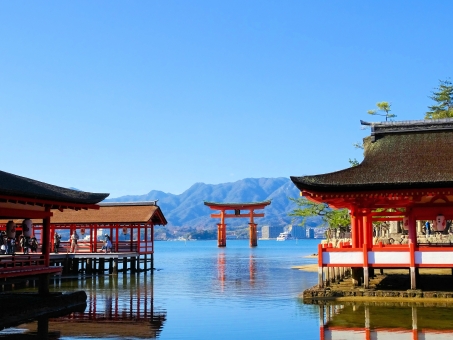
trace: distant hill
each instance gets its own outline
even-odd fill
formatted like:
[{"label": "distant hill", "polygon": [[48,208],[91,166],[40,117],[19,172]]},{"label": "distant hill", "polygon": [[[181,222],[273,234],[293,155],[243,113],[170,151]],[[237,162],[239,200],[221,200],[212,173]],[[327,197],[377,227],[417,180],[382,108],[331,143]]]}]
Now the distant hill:
[{"label": "distant hill", "polygon": [[[176,195],[155,190],[151,190],[148,194],[140,195],[131,195],[108,199],[104,202],[128,202],[157,200],[170,226],[177,227],[214,227],[219,220],[210,218],[210,214],[214,212],[204,205],[204,201],[223,202],[251,202],[271,200],[272,204],[264,209],[265,217],[255,220],[259,225],[282,226],[291,224],[291,218],[287,214],[294,209],[294,205],[287,197],[299,197],[299,191],[288,178],[248,178],[239,181],[214,185],[201,183],[196,183],[180,195]],[[227,224],[231,226],[247,225],[249,219],[228,219]],[[312,223],[317,224],[316,218]]]}]

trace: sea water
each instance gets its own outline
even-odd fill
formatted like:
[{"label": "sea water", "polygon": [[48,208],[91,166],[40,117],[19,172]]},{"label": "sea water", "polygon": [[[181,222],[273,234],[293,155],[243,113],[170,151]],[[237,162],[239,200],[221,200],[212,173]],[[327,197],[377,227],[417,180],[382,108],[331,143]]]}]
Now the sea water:
[{"label": "sea water", "polygon": [[[434,330],[436,335],[446,337],[453,336],[446,325],[451,324],[449,315],[453,315],[452,309],[445,306],[435,314],[427,308],[404,306],[394,306],[380,307],[345,304],[325,307],[304,304],[299,297],[304,290],[316,284],[318,274],[298,270],[291,267],[316,263],[316,258],[308,257],[317,251],[319,240],[259,241],[257,248],[250,248],[246,240],[227,240],[227,248],[218,248],[215,241],[155,242],[154,273],[104,275],[95,277],[52,280],[52,290],[57,291],[85,290],[88,296],[87,305],[84,312],[78,312],[62,317],[42,321],[48,329],[49,339],[204,339],[365,339],[378,328],[394,329],[389,338],[407,338],[413,334],[414,312],[421,326],[432,325],[432,321],[423,323],[428,316],[433,315],[438,319],[443,318],[440,333]],[[0,338],[10,338],[21,335],[38,338],[38,322],[32,322],[0,332]],[[378,321],[383,313],[388,320],[402,320],[390,326],[381,325]]]}]

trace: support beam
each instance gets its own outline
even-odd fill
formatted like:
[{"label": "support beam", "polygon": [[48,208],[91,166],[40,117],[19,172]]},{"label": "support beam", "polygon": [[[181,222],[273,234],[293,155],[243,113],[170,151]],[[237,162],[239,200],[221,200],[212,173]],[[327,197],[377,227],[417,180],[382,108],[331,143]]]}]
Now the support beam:
[{"label": "support beam", "polygon": [[249,223],[249,227],[250,233],[249,238],[250,236],[250,247],[256,247],[257,245],[257,224],[253,223]]},{"label": "support beam", "polygon": [[226,247],[226,224],[219,223],[218,225],[217,223],[218,229],[218,247]]}]

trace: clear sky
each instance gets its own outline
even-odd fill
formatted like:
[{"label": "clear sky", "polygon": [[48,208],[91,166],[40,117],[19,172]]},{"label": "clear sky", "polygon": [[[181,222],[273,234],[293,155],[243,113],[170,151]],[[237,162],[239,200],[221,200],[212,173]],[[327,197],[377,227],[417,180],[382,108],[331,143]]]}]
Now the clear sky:
[{"label": "clear sky", "polygon": [[216,184],[252,177],[279,177],[325,173],[349,167],[348,158],[361,159],[361,152],[352,146],[370,133],[361,129],[359,120],[381,121],[365,113],[380,101],[390,101],[397,120],[422,119],[431,101],[429,95],[441,80],[453,77],[452,2],[448,1],[183,1],[0,1],[0,58],[1,170],[57,185],[95,192],[108,192],[114,197],[129,194],[144,194],[154,189],[179,194],[197,182]]}]

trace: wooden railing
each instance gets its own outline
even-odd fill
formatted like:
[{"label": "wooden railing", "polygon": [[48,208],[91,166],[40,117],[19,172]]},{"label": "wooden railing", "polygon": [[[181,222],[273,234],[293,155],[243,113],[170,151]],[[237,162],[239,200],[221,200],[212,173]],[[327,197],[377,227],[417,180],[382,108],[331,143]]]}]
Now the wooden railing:
[{"label": "wooden railing", "polygon": [[0,278],[13,277],[34,275],[50,273],[61,273],[61,267],[49,267],[45,265],[44,255],[34,254],[29,255],[0,255]]},{"label": "wooden railing", "polygon": [[[79,239],[76,249],[76,253],[82,253],[105,252],[102,248],[104,242],[98,242],[95,250],[94,248],[94,244],[92,244],[88,241],[80,241]],[[114,252],[138,252],[138,241],[120,241],[117,248],[116,243],[112,242],[113,249],[111,250]],[[58,250],[59,253],[70,253],[70,241],[61,241]],[[144,249],[142,245],[140,249]],[[142,243],[146,243],[143,240]]]}]

